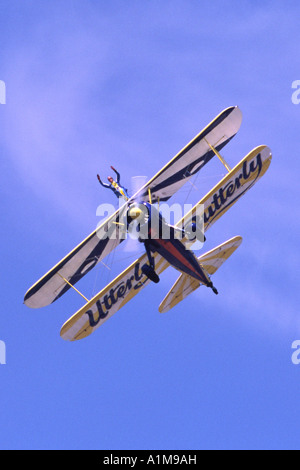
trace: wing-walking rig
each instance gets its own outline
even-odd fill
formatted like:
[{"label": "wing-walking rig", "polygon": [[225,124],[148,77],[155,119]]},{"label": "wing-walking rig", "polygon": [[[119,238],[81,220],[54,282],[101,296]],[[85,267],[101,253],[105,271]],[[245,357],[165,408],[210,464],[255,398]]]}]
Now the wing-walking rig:
[{"label": "wing-walking rig", "polygon": [[[242,237],[235,237],[197,258],[192,249],[195,242],[205,240],[204,233],[247,191],[262,177],[269,167],[272,157],[270,149],[265,144],[255,148],[231,169],[220,153],[222,149],[237,133],[241,125],[242,115],[240,109],[236,106],[224,110],[166,165],[90,235],[27,291],[24,302],[28,307],[37,308],[51,304],[71,288],[78,292],[86,301],[83,307],[64,324],[61,330],[61,338],[71,341],[81,339],[89,335],[128,302],[150,282],[157,283],[162,272],[171,265],[180,272],[180,276],[159,307],[161,313],[168,311],[201,285],[211,288],[216,295],[218,293],[210,278],[241,244]],[[138,224],[139,230],[139,241],[145,245],[145,253],[89,301],[74,285],[124,240],[133,223]],[[213,188],[180,220],[173,226],[167,223],[159,209],[159,202],[166,201],[211,160],[215,156],[220,159],[227,171],[225,177]],[[199,208],[203,208],[201,224],[199,218]]]}]

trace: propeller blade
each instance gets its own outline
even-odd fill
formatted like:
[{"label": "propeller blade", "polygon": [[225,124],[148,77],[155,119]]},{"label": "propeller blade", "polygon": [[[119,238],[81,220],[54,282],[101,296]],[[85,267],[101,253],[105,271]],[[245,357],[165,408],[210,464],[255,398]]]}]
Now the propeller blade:
[{"label": "propeller blade", "polygon": [[[131,188],[132,196],[138,192],[146,183],[147,181],[147,177],[145,176],[135,176],[131,178]],[[137,201],[137,202],[141,202],[139,197]]]},{"label": "propeller blade", "polygon": [[[138,253],[140,251],[144,250],[144,246],[138,241],[138,236],[136,228],[138,223],[132,220],[131,224],[132,232],[127,234],[127,239],[124,245],[124,251],[129,252],[134,252]],[[132,196],[138,192],[140,188],[146,184],[147,180],[147,176],[135,176],[131,178],[131,194]],[[140,203],[142,202],[139,197],[135,202]]]}]

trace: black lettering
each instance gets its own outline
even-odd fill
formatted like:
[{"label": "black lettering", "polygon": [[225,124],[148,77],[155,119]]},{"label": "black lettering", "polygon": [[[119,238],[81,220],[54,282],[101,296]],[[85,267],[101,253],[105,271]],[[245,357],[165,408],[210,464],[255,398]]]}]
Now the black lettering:
[{"label": "black lettering", "polygon": [[[130,276],[125,283],[124,281],[118,285],[115,289],[110,290],[109,294],[105,295],[103,299],[103,305],[100,300],[96,301],[96,305],[98,313],[98,317],[99,318],[95,319],[95,314],[91,309],[86,312],[89,318],[89,322],[91,327],[95,327],[98,323],[108,315],[110,309],[117,303],[120,298],[124,298],[127,291],[132,289],[133,285],[132,284],[134,280],[138,283],[134,287],[135,290],[139,289],[146,283],[148,279],[147,278],[144,282],[140,282],[143,277],[143,274],[139,272],[140,268],[140,264],[136,263],[134,270],[134,275]],[[103,311],[103,306],[104,306],[107,311]]]},{"label": "black lettering", "polygon": [[258,173],[257,175],[258,177],[261,172],[262,166],[263,166],[262,163],[262,160],[260,152],[257,156],[256,168],[254,169],[258,168]]},{"label": "black lettering", "polygon": [[122,284],[117,287],[117,297],[119,298],[124,297],[124,296],[126,292],[126,288],[123,282]]},{"label": "black lettering", "polygon": [[210,205],[207,210],[207,213],[204,212],[204,221],[205,223],[209,221],[209,220],[215,213],[215,211],[211,205]]},{"label": "black lettering", "polygon": [[131,290],[132,286],[132,281],[134,280],[134,276],[132,276],[127,280],[126,285],[126,290]]},{"label": "black lettering", "polygon": [[111,289],[109,295],[105,295],[103,300],[104,302],[105,308],[108,310],[110,310],[112,307],[117,301],[118,300],[114,298],[114,291],[115,290]]},{"label": "black lettering", "polygon": [[249,174],[247,168],[247,163],[249,162],[245,161],[243,165],[243,169],[242,170],[243,174],[243,178],[245,181],[249,178],[251,173],[251,169],[249,167]]},{"label": "black lettering", "polygon": [[91,327],[95,327],[99,322],[100,320],[105,318],[107,316],[108,312],[103,312],[102,306],[100,301],[98,300],[96,303],[97,308],[98,312],[98,318],[99,319],[95,320],[94,315],[92,310],[89,310],[85,313],[87,314],[89,318],[89,322]]},{"label": "black lettering", "polygon": [[[213,197],[213,203],[215,207],[216,210],[219,210],[221,208],[222,204],[220,196],[220,192],[218,196],[216,193],[215,193]],[[220,203],[218,200],[220,197]]]},{"label": "black lettering", "polygon": [[241,185],[240,179],[241,180],[243,176],[241,173],[235,180],[235,185],[236,189],[239,189]]},{"label": "black lettering", "polygon": [[243,163],[242,172],[239,176],[235,178],[234,183],[232,180],[222,188],[220,188],[218,192],[213,195],[211,204],[207,207],[204,213],[204,222],[206,225],[226,203],[227,199],[232,197],[238,188],[239,189],[243,184],[241,180],[247,181],[253,173],[258,172],[257,176],[259,176],[263,166],[260,152],[256,157],[256,160],[252,160],[248,167],[248,162],[246,161]]},{"label": "black lettering", "polygon": [[134,290],[137,290],[144,286],[147,282],[148,280],[147,276],[145,280],[143,281],[145,282],[140,281],[134,286]]},{"label": "black lettering", "polygon": [[226,194],[226,199],[227,199],[233,195],[236,189],[235,185],[234,185],[231,183],[230,183],[227,189]]},{"label": "black lettering", "polygon": [[143,276],[142,272],[140,275],[139,273],[140,265],[138,262],[135,266],[135,273],[134,275],[135,281],[138,281],[136,282],[140,281]]},{"label": "black lettering", "polygon": [[221,202],[221,206],[225,204],[226,200],[224,197],[223,190],[223,188],[220,188],[219,193],[220,200]]}]

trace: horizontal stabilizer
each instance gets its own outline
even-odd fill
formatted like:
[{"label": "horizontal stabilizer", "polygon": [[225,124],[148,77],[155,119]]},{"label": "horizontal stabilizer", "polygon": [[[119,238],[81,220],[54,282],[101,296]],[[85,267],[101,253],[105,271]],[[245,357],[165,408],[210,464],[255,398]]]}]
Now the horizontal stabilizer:
[{"label": "horizontal stabilizer", "polygon": [[[233,253],[240,245],[242,241],[242,237],[236,236],[199,257],[198,260],[202,267],[209,275],[213,275],[220,267]],[[159,307],[159,312],[164,313],[171,309],[201,285],[199,281],[186,274],[181,274]]]}]

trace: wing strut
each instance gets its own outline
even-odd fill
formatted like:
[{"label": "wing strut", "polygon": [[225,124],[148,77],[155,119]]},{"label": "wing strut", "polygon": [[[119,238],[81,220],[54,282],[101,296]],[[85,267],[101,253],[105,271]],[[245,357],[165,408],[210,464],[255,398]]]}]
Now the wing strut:
[{"label": "wing strut", "polygon": [[228,164],[227,164],[225,160],[215,148],[208,142],[206,138],[204,138],[204,139],[211,149],[219,159],[225,167],[229,173],[231,170],[231,169]]},{"label": "wing strut", "polygon": [[149,203],[152,204],[152,200],[151,189],[149,186],[148,191]]},{"label": "wing strut", "polygon": [[71,287],[82,297],[87,301],[85,302],[89,302],[89,299],[88,299],[77,289],[64,277],[58,272],[57,274]]}]

